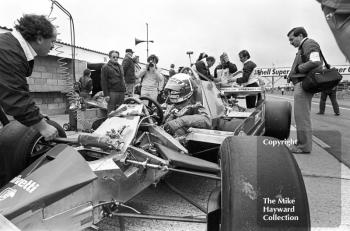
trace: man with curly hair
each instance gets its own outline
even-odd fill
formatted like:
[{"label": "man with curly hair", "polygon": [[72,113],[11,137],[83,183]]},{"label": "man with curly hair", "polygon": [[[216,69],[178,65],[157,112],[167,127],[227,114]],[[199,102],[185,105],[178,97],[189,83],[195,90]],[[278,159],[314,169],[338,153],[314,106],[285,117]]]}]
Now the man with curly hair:
[{"label": "man with curly hair", "polygon": [[[29,93],[29,88],[26,78],[31,75],[34,63],[34,58],[38,55],[42,56],[47,55],[54,46],[57,34],[55,27],[51,23],[45,16],[33,15],[23,15],[17,22],[13,31],[11,32],[0,34],[0,118],[0,122],[4,125],[9,122],[4,113],[12,116],[18,121],[24,125],[35,129],[47,140],[53,139],[57,136],[58,132],[56,128],[48,124],[46,120],[39,110]],[[0,186],[8,181],[10,177],[9,173],[7,169],[11,169],[16,157],[10,152],[14,150],[8,150],[8,155],[4,155],[0,156]]]},{"label": "man with curly hair", "polygon": [[[57,136],[57,129],[47,123],[43,115],[41,115],[39,110],[29,93],[29,88],[26,78],[31,75],[34,63],[34,59],[36,55],[43,56],[48,55],[49,51],[54,47],[54,43],[56,39],[57,33],[55,28],[45,16],[35,15],[23,15],[17,22],[13,31],[6,33],[0,35],[0,105],[7,114],[12,116],[21,123],[29,127],[32,127],[37,130],[48,140],[52,139]],[[1,121],[3,124],[7,121]]]}]

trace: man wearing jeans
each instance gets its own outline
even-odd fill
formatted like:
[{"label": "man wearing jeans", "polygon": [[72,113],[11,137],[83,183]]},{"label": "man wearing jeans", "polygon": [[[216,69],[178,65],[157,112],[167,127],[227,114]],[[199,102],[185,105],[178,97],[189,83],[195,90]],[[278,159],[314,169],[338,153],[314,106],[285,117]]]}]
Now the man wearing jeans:
[{"label": "man wearing jeans", "polygon": [[320,45],[315,41],[308,38],[306,30],[302,27],[296,27],[289,31],[287,35],[289,39],[290,44],[299,49],[295,58],[288,78],[294,85],[294,112],[297,134],[297,145],[289,147],[293,153],[306,154],[312,152],[312,131],[310,114],[311,108],[311,101],[314,93],[305,92],[301,85],[302,81],[306,76],[309,71],[319,68],[322,69],[322,61],[320,57]]}]

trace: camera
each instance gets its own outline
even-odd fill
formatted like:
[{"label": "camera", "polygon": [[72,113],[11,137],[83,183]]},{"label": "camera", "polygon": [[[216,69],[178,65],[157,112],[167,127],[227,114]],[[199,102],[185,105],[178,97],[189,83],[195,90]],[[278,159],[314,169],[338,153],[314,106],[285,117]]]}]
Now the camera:
[{"label": "camera", "polygon": [[148,64],[147,67],[147,71],[150,71],[150,67],[151,68],[155,67],[155,63],[154,65],[152,62]]}]

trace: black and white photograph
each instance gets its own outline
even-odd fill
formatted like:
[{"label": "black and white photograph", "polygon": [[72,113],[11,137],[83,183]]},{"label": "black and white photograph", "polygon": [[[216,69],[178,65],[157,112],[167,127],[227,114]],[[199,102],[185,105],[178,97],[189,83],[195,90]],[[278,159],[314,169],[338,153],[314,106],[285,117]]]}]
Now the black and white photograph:
[{"label": "black and white photograph", "polygon": [[94,230],[109,231],[256,231],[346,231],[350,228],[350,0],[233,0],[147,0],[116,1],[110,0],[2,0],[1,4],[0,25],[0,231]]}]

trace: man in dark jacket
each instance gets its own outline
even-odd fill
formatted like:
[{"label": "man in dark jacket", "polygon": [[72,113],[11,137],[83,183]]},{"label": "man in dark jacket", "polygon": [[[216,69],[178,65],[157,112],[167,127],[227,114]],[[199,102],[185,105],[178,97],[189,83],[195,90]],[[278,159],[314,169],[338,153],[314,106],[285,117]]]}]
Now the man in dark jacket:
[{"label": "man in dark jacket", "polygon": [[[58,135],[57,129],[47,123],[29,93],[29,88],[26,78],[31,75],[34,64],[34,60],[35,56],[46,56],[53,47],[57,36],[56,29],[45,16],[33,15],[25,15],[17,21],[18,23],[13,31],[8,33],[0,34],[0,105],[3,109],[5,113],[12,116],[21,123],[29,127],[32,127],[37,130],[48,140],[52,139]],[[3,123],[8,121],[0,121]]]},{"label": "man in dark jacket", "polygon": [[321,6],[325,16],[325,18],[331,30],[340,49],[346,57],[350,61],[350,45],[349,41],[350,33],[350,0],[316,0],[321,3]]},{"label": "man in dark jacket", "polygon": [[[326,0],[316,0],[320,2],[327,22],[334,36],[339,47],[348,60],[350,60],[350,45],[349,41],[350,33],[350,2],[347,0],[332,0],[334,1]],[[321,94],[320,105],[320,109],[319,114],[323,114],[324,112],[327,95],[330,97],[335,115],[340,115],[339,106],[336,100],[336,87],[330,91],[322,92]]]},{"label": "man in dark jacket", "polygon": [[[217,66],[216,67],[214,71],[214,78],[217,78],[222,79],[219,77],[223,76],[223,72],[227,70],[228,75],[229,74],[232,74],[236,72],[237,70],[237,68],[235,64],[231,62],[230,61],[228,56],[227,53],[223,53],[220,57],[220,61],[221,63]],[[221,70],[221,75],[219,74],[218,76],[218,71],[219,73]]]},{"label": "man in dark jacket", "polygon": [[134,95],[135,82],[136,78],[135,73],[135,63],[132,57],[134,52],[133,53],[132,49],[126,49],[126,52],[125,57],[122,62],[122,65],[124,73],[126,89],[126,93],[128,96],[129,97],[133,97]]},{"label": "man in dark jacket", "polygon": [[209,68],[213,66],[215,62],[215,58],[211,56],[207,56],[209,57],[203,58],[203,59],[196,62],[195,65],[197,71],[198,71],[200,79],[203,80],[213,80],[213,76],[210,74],[210,70]]},{"label": "man in dark jacket", "polygon": [[316,114],[323,115],[325,112],[325,110],[327,97],[328,95],[331,101],[334,113],[334,115],[339,116],[340,114],[339,106],[337,100],[337,86],[335,86],[335,87],[329,90],[325,90],[321,92],[319,107],[319,112]]},{"label": "man in dark jacket", "polygon": [[93,87],[92,85],[91,70],[89,69],[85,69],[83,72],[83,76],[79,79],[80,91],[80,96],[85,99],[90,99],[91,97],[91,92]]},{"label": "man in dark jacket", "polygon": [[[24,125],[35,129],[47,140],[53,139],[57,136],[58,132],[56,128],[48,124],[30,95],[28,84],[26,78],[31,75],[34,64],[34,59],[36,55],[43,56],[47,55],[54,46],[57,34],[55,27],[51,23],[45,16],[33,15],[25,15],[17,21],[13,32],[0,34],[0,118],[2,124],[9,123],[4,113],[12,116],[18,121]],[[8,181],[12,174],[11,171],[16,166],[16,156],[12,155],[12,150],[6,150],[0,157],[0,187]]]},{"label": "man in dark jacket", "polygon": [[110,58],[109,62],[102,67],[101,72],[101,87],[105,97],[108,104],[107,108],[109,113],[114,110],[123,103],[125,96],[125,90],[126,92],[125,84],[124,75],[122,66],[118,63],[119,53],[118,51],[113,50],[109,52],[109,58]]},{"label": "man in dark jacket", "polygon": [[301,85],[302,80],[306,77],[307,73],[313,70],[322,69],[322,61],[320,57],[320,46],[316,41],[309,39],[306,30],[302,27],[296,27],[289,31],[287,35],[289,39],[290,44],[299,49],[295,58],[290,72],[288,78],[294,85],[294,112],[297,134],[297,145],[290,148],[293,153],[310,153],[312,150],[312,131],[310,114],[311,108],[311,101],[314,93],[304,91]]},{"label": "man in dark jacket", "polygon": [[[243,50],[238,53],[241,62],[243,63],[243,67],[242,71],[243,75],[241,78],[236,78],[233,80],[237,82],[237,83],[246,87],[259,87],[259,82],[258,78],[254,75],[254,70],[257,66],[254,62],[250,60],[250,55],[248,51],[247,50]],[[261,99],[261,94],[257,94],[259,95],[252,95],[246,96],[246,106],[248,109],[253,108],[255,108]]]}]

